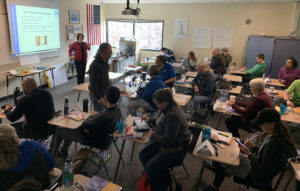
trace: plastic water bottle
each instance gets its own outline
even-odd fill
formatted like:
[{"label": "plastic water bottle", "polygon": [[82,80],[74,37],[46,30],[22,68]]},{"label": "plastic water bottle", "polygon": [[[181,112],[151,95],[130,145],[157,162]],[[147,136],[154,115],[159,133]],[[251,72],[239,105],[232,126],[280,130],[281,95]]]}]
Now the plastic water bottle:
[{"label": "plastic water bottle", "polygon": [[64,115],[67,115],[69,112],[69,104],[68,101],[69,103],[69,98],[67,97],[65,97],[64,108]]},{"label": "plastic water bottle", "polygon": [[227,102],[228,98],[228,90],[224,89],[221,90],[220,101],[223,102]]},{"label": "plastic water bottle", "polygon": [[234,61],[233,66],[234,71],[236,71],[237,67],[236,69],[236,63]]},{"label": "plastic water bottle", "polygon": [[211,130],[210,127],[206,126],[204,126],[202,136],[202,142],[204,142],[206,140],[210,141],[211,134]]},{"label": "plastic water bottle", "polygon": [[74,169],[73,164],[71,161],[71,159],[67,159],[67,160],[64,166],[63,173],[63,177],[64,187],[72,187],[74,183],[74,179],[73,170]]},{"label": "plastic water bottle", "polygon": [[183,73],[181,76],[181,80],[179,81],[184,82],[185,81],[185,77]]}]

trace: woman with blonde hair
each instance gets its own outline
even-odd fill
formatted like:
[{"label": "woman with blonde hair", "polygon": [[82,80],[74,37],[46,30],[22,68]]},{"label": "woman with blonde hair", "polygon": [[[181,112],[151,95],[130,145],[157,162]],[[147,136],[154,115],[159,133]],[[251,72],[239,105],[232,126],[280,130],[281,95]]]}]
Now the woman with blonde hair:
[{"label": "woman with blonde hair", "polygon": [[189,51],[188,56],[182,60],[181,64],[181,68],[183,72],[184,70],[184,73],[188,71],[190,71],[194,70],[197,63],[197,59],[194,52],[193,51]]},{"label": "woman with blonde hair", "polygon": [[20,143],[15,130],[12,126],[8,125],[0,125],[0,190],[2,191],[8,189],[21,180],[26,177],[32,177],[36,180],[42,184],[43,188],[46,188],[50,183],[49,174],[48,172],[53,169],[54,165],[53,159],[45,149],[38,142],[30,140],[26,140]]},{"label": "woman with blonde hair", "polygon": [[156,91],[153,96],[153,100],[156,105],[160,110],[160,114],[156,122],[156,127],[154,132],[151,137],[152,142],[149,144],[140,152],[139,157],[144,167],[144,170],[146,174],[152,190],[159,191],[165,190],[166,183],[164,180],[164,175],[168,173],[168,169],[175,166],[179,166],[183,161],[185,157],[186,153],[184,145],[186,144],[189,134],[188,127],[188,123],[182,111],[174,99],[171,91],[167,88]]}]

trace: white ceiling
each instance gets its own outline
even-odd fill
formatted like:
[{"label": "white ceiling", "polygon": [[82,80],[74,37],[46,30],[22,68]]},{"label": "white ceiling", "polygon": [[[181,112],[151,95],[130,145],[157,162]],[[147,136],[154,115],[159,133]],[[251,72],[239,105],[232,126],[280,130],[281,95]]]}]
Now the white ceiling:
[{"label": "white ceiling", "polygon": [[[300,0],[140,0],[140,3],[155,3],[153,4],[162,3],[265,3],[280,2],[284,3],[293,2],[300,2]],[[122,3],[126,4],[126,0],[93,0],[96,1],[106,3]],[[135,3],[138,1],[136,0],[130,0],[130,3]]]}]

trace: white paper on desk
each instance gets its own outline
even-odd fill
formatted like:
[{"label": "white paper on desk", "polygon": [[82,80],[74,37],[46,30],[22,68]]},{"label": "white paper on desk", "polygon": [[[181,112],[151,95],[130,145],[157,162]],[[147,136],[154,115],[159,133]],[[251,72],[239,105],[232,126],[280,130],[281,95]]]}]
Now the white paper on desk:
[{"label": "white paper on desk", "polygon": [[265,83],[269,82],[269,78],[267,77],[264,81]]},{"label": "white paper on desk", "polygon": [[223,108],[224,110],[225,108],[226,112],[235,113],[236,112],[233,108],[226,105],[224,105]]},{"label": "white paper on desk", "polygon": [[202,154],[206,154],[214,156],[216,155],[215,150],[211,144],[208,140],[205,140],[205,141],[198,145],[196,151],[197,152],[201,152]]},{"label": "white paper on desk", "polygon": [[190,83],[195,79],[193,78],[188,78],[186,81],[186,82]]},{"label": "white paper on desk", "polygon": [[13,75],[17,74],[18,72],[15,70],[10,70],[9,73]]},{"label": "white paper on desk", "polygon": [[217,110],[215,109],[219,106],[220,102],[221,101],[217,100],[214,105],[213,108],[213,110]]}]

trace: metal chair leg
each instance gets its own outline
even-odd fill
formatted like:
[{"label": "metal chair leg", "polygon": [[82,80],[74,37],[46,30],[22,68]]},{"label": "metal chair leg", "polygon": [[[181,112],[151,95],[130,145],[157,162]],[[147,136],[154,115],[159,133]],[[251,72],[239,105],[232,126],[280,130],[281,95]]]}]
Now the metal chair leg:
[{"label": "metal chair leg", "polygon": [[184,163],[182,163],[182,166],[186,174],[186,178],[189,178],[189,174],[187,170],[187,168],[186,168]]}]

